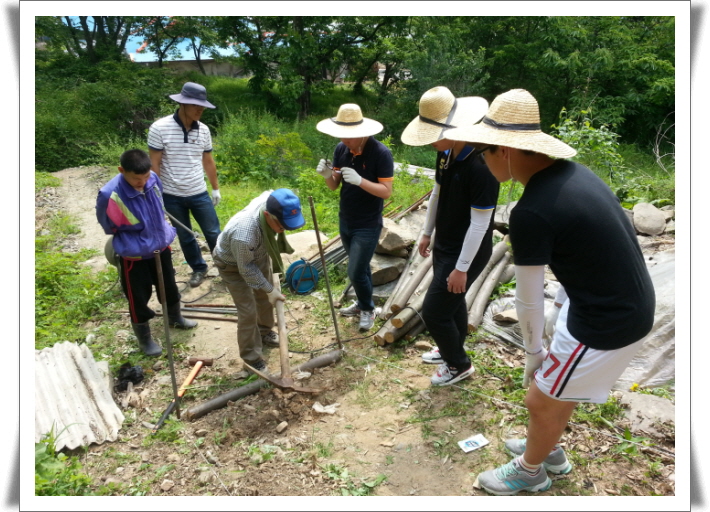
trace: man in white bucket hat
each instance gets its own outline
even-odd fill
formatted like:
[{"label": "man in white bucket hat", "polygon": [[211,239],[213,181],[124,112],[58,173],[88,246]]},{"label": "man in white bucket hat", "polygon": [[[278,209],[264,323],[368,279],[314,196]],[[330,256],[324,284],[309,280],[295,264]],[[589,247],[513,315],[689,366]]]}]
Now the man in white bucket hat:
[{"label": "man in white bucket hat", "polygon": [[[180,93],[168,96],[180,105],[175,113],[155,121],[149,128],[148,145],[153,171],[159,175],[164,185],[164,201],[167,212],[188,228],[191,228],[190,213],[200,227],[211,252],[215,247],[220,231],[219,220],[215,210],[221,198],[209,127],[199,121],[205,108],[215,109],[214,105],[207,100],[205,86],[186,81]],[[193,232],[178,225],[177,234],[183,254],[192,271],[189,285],[196,288],[204,281],[208,268]],[[206,174],[212,189],[210,198],[205,181]]]},{"label": "man in white bucket hat", "polygon": [[[517,180],[526,188],[510,216],[509,227],[516,273],[516,307],[523,334],[526,356],[523,386],[529,386],[525,401],[530,417],[526,439],[509,439],[504,445],[516,458],[507,464],[479,475],[478,481],[485,490],[495,495],[511,495],[523,490],[530,492],[547,490],[552,483],[546,473],[563,474],[573,469],[562,448],[557,445],[578,402],[605,403],[611,388],[640,348],[654,321],[655,293],[634,229],[615,195],[604,182],[585,166],[565,159],[575,156],[576,151],[565,143],[542,132],[537,102],[527,90],[515,89],[500,95],[494,100],[480,124],[448,131],[447,137],[479,144],[491,172],[500,182]],[[544,273],[548,264],[562,286],[555,300],[558,310],[548,318],[549,323],[556,319],[549,351],[543,347],[542,338],[546,323],[544,309]]]},{"label": "man in white bucket hat", "polygon": [[492,254],[493,219],[499,192],[499,183],[490,173],[478,151],[463,141],[454,141],[447,138],[447,130],[459,126],[472,126],[484,116],[488,108],[488,102],[482,97],[455,98],[448,88],[439,86],[424,93],[419,102],[419,115],[411,121],[402,134],[401,139],[406,144],[414,146],[430,145],[437,150],[435,183],[429,202],[423,236],[418,249],[423,258],[430,255],[431,237],[436,227],[433,249],[433,280],[427,291],[422,310],[422,317],[437,347],[422,355],[423,362],[440,365],[431,379],[432,384],[442,386],[453,384],[473,375],[474,369],[463,345],[468,333],[468,312],[466,306],[465,293],[486,265]]},{"label": "man in white bucket hat", "polygon": [[355,104],[342,104],[339,109],[336,117],[323,120],[317,124],[317,130],[337,138],[341,141],[335,148],[332,168],[327,165],[325,159],[321,159],[316,170],[325,180],[327,187],[333,191],[341,187],[339,216],[341,241],[348,256],[348,275],[357,296],[357,301],[349,307],[339,310],[342,316],[359,316],[359,326],[361,330],[369,330],[374,325],[375,307],[372,297],[372,280],[370,262],[376,249],[383,223],[382,216],[384,202],[392,193],[394,166],[392,154],[387,147],[372,136],[384,129],[379,122],[363,117],[360,107]]}]

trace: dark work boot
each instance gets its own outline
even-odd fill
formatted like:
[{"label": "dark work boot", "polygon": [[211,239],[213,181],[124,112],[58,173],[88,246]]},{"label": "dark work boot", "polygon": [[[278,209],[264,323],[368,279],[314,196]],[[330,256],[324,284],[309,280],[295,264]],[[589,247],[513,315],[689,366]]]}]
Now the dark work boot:
[{"label": "dark work boot", "polygon": [[181,313],[181,307],[180,302],[175,303],[175,304],[168,306],[168,317],[169,325],[178,328],[185,329],[195,328],[198,322],[184,318]]},{"label": "dark work boot", "polygon": [[162,349],[152,338],[150,330],[149,322],[145,322],[143,323],[132,323],[134,333],[138,340],[138,345],[143,353],[149,356],[158,356],[162,354]]}]

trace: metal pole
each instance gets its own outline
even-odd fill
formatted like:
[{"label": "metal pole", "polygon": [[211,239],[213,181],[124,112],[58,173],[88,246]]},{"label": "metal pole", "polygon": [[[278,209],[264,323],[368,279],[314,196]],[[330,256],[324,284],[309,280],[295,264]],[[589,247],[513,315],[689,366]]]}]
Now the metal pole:
[{"label": "metal pole", "polygon": [[174,398],[176,404],[175,408],[177,417],[180,418],[180,405],[178,393],[178,388],[175,373],[172,345],[169,330],[169,320],[164,283],[163,278],[162,266],[160,258],[161,251],[159,250],[154,251],[156,264],[159,290],[163,315],[163,321],[168,352],[168,357]]},{"label": "metal pole", "polygon": [[175,223],[192,234],[195,238],[198,238],[199,234],[199,233],[189,228],[178,220],[172,215],[165,210],[164,209],[165,214],[171,219],[171,221]]},{"label": "metal pole", "polygon": [[325,258],[321,241],[319,231],[314,204],[312,196],[309,196],[309,200],[318,246],[327,289],[330,307],[334,325],[337,342],[340,350],[343,350],[343,346],[340,337],[338,324],[333,302],[326,265]]}]

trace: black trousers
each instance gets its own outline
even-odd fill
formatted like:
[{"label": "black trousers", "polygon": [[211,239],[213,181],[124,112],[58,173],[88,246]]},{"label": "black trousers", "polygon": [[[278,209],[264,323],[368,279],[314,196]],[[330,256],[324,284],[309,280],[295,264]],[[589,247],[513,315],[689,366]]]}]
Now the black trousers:
[{"label": "black trousers", "polygon": [[[452,293],[447,290],[447,278],[455,267],[458,256],[441,254],[435,250],[432,255],[433,259],[433,279],[425,298],[422,309],[422,316],[428,331],[438,346],[441,355],[446,363],[458,369],[465,369],[469,367],[471,362],[464,348],[465,339],[468,333],[468,313],[465,300],[465,293]],[[486,262],[478,263],[474,261],[467,273],[466,290],[468,290],[485,266]]]},{"label": "black trousers", "polygon": [[[132,260],[120,257],[119,270],[121,284],[124,294],[128,300],[131,323],[144,323],[155,317],[155,313],[148,305],[154,285],[156,289],[156,294],[162,305],[163,301],[161,297],[155,258],[139,260]],[[180,296],[175,279],[175,271],[172,263],[170,246],[160,252],[160,259],[166,297],[167,307],[180,302]]]}]

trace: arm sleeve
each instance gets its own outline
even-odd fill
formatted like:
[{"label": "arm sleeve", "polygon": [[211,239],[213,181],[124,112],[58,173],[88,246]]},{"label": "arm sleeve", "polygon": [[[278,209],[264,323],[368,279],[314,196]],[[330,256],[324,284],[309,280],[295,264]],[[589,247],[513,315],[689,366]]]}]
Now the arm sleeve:
[{"label": "arm sleeve", "polygon": [[533,355],[542,350],[542,336],[544,328],[544,265],[534,266],[521,266],[515,265],[516,279],[516,310],[522,331],[526,353]]},{"label": "arm sleeve", "polygon": [[97,219],[99,223],[102,227],[105,233],[110,235],[115,233],[115,226],[111,222],[108,216],[107,210],[108,208],[108,198],[102,194],[100,191],[97,198],[96,207],[96,213]]},{"label": "arm sleeve", "polygon": [[426,219],[424,225],[424,234],[430,237],[434,230],[436,221],[436,211],[437,213],[440,185],[436,182],[431,193],[428,204]]},{"label": "arm sleeve", "polygon": [[471,207],[470,218],[470,224],[464,239],[461,252],[455,268],[462,272],[467,272],[479,249],[482,240],[488,229],[491,217],[495,209],[487,210],[478,210]]}]

